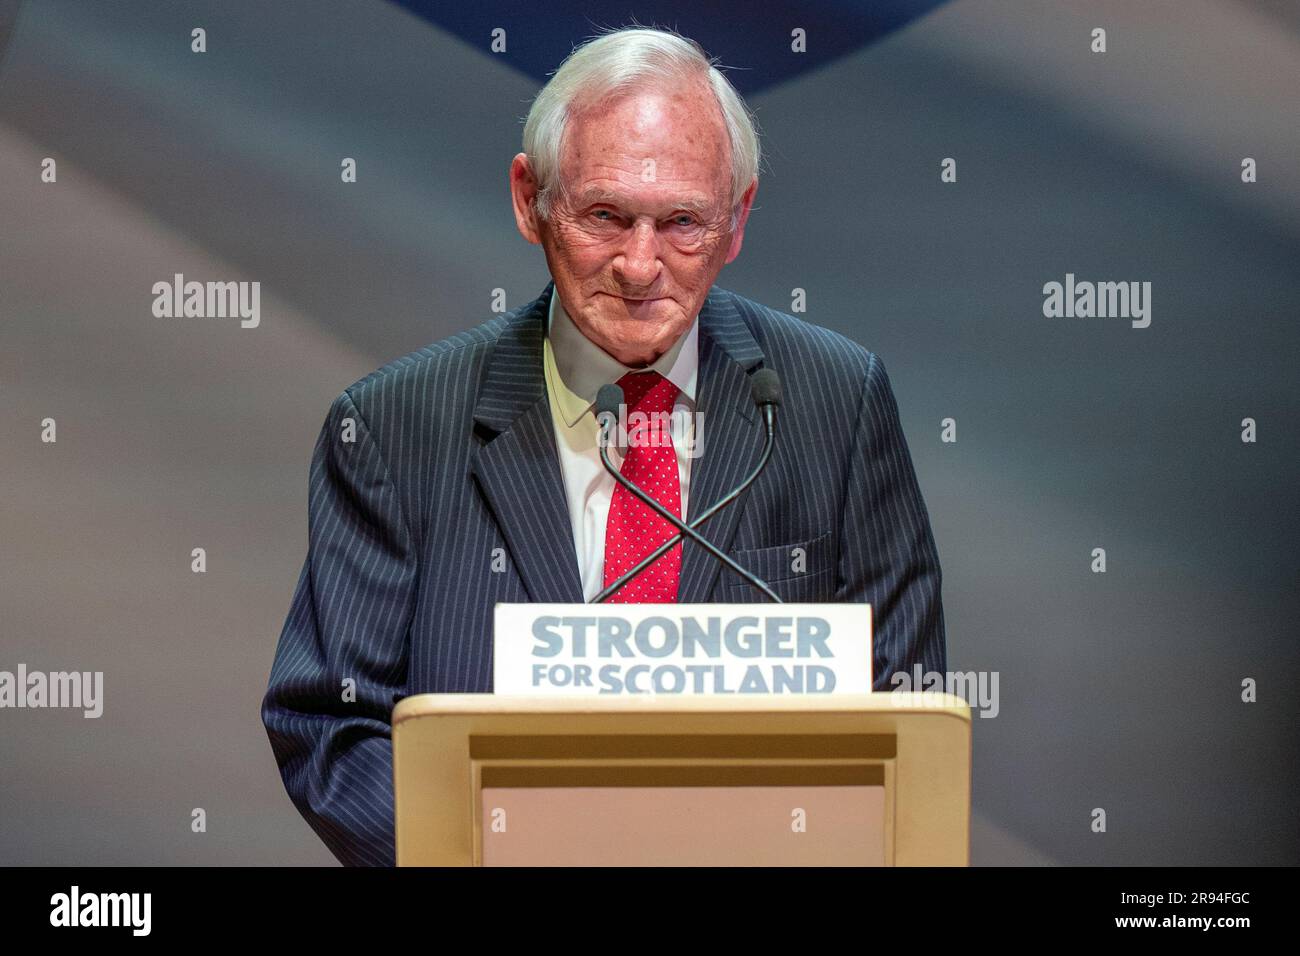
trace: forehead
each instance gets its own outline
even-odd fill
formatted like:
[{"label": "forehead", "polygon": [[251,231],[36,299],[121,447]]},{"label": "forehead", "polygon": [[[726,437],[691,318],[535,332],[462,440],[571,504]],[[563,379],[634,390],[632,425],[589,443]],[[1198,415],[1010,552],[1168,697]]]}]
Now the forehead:
[{"label": "forehead", "polygon": [[716,200],[719,193],[730,193],[731,161],[729,140],[721,109],[706,82],[695,83],[637,89],[576,109],[567,122],[562,144],[560,172],[571,195],[585,191],[604,194],[606,200],[624,194],[648,200],[690,195]]}]

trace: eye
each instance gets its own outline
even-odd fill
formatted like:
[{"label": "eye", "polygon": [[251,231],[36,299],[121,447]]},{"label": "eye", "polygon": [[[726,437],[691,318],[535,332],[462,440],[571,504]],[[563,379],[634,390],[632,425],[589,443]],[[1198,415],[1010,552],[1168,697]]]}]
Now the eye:
[{"label": "eye", "polygon": [[679,226],[688,227],[695,224],[695,219],[692,215],[683,213],[673,217],[673,223]]},{"label": "eye", "polygon": [[592,212],[592,216],[599,221],[610,221],[614,218],[612,212],[607,209],[597,209]]}]

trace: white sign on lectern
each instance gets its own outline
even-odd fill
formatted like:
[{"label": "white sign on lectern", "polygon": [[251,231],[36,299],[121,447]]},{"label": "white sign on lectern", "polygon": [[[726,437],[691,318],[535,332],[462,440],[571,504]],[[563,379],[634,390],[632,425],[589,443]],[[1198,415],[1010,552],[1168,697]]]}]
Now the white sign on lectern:
[{"label": "white sign on lectern", "polygon": [[811,694],[864,694],[872,691],[871,606],[865,604],[497,604],[495,611],[494,644],[494,690],[497,695],[552,696]]}]

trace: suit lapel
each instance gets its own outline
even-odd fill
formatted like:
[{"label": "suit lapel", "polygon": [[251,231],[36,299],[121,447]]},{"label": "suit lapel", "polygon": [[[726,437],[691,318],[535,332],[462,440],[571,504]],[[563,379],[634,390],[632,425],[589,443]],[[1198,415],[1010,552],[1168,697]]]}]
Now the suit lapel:
[{"label": "suit lapel", "polygon": [[[698,401],[700,457],[692,460],[688,517],[692,519],[737,485],[757,462],[764,441],[761,420],[752,401],[748,373],[763,360],[763,353],[728,293],[713,287],[700,314],[700,364]],[[721,569],[716,560],[689,540],[684,544],[682,572],[678,595],[679,603],[700,603],[708,601]],[[745,501],[744,496],[702,525],[700,531],[721,550],[730,549]]]},{"label": "suit lapel", "polygon": [[583,602],[583,595],[545,385],[543,362],[545,320],[553,287],[551,283],[538,299],[511,317],[494,347],[474,411],[479,433],[486,439],[474,459],[472,469],[507,542],[524,584],[533,602]]}]

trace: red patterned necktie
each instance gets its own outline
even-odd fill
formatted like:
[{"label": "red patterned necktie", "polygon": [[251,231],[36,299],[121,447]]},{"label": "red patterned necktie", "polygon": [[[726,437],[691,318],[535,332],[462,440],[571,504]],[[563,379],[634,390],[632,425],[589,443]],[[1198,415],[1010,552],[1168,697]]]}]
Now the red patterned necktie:
[{"label": "red patterned necktie", "polygon": [[[676,454],[668,424],[679,389],[656,371],[626,374],[617,382],[624,392],[628,431],[626,452],[620,473],[681,519],[681,488]],[[608,586],[676,533],[676,529],[621,485],[615,485],[606,526],[604,570],[604,586]],[[679,543],[610,597],[610,603],[676,603],[680,576],[682,547]],[[643,412],[646,421],[633,417]]]}]

